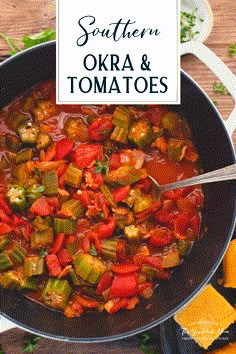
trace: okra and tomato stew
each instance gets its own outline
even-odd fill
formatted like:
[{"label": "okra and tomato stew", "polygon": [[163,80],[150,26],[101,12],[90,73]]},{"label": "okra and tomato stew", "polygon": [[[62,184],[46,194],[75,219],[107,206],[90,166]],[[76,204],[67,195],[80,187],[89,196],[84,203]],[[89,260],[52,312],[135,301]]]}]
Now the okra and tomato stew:
[{"label": "okra and tomato stew", "polygon": [[41,84],[15,100],[0,111],[1,142],[0,163],[0,283],[3,287],[23,291],[25,295],[53,309],[62,310],[67,317],[80,316],[88,311],[115,313],[120,310],[132,310],[140,302],[148,301],[158,284],[168,281],[174,268],[179,266],[199,234],[203,196],[200,186],[184,188],[164,193],[159,200],[147,176],[151,174],[161,184],[193,176],[200,172],[198,155],[192,143],[190,129],[184,118],[164,106],[156,105],[143,106],[117,105],[90,106],[78,105],[55,105],[55,81]]}]

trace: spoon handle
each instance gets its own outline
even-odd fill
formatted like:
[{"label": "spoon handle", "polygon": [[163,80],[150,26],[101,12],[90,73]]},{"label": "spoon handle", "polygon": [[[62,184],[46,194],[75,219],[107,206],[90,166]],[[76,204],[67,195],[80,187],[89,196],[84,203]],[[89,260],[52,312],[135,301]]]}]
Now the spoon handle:
[{"label": "spoon handle", "polygon": [[200,184],[203,184],[213,182],[218,182],[228,180],[235,180],[236,178],[236,164],[235,164],[207,173],[206,173],[184,180],[161,186],[160,187],[162,193],[166,191],[178,188]]}]

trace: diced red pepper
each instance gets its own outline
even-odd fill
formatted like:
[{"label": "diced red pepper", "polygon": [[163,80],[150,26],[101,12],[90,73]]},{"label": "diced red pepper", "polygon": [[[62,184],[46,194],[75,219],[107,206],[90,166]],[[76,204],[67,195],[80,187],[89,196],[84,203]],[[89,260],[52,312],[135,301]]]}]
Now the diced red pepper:
[{"label": "diced red pepper", "polygon": [[11,219],[7,214],[1,207],[0,209],[0,220],[5,223],[11,223],[12,221]]},{"label": "diced red pepper", "polygon": [[96,308],[101,304],[98,301],[82,296],[78,294],[75,294],[74,296],[74,300],[78,302],[82,307],[91,308]]},{"label": "diced red pepper", "polygon": [[112,236],[112,235],[114,231],[116,226],[116,222],[114,218],[110,217],[106,223],[103,223],[98,226],[95,231],[99,239],[103,239]]},{"label": "diced red pepper", "polygon": [[60,264],[64,267],[68,265],[68,264],[72,262],[73,259],[69,253],[67,249],[63,248],[62,248],[58,251],[57,256],[58,257]]},{"label": "diced red pepper", "polygon": [[12,209],[11,208],[7,202],[5,198],[1,197],[0,198],[0,208],[2,208],[8,215],[12,213]]},{"label": "diced red pepper", "polygon": [[41,216],[46,216],[51,214],[52,210],[52,209],[49,204],[48,199],[44,196],[39,198],[31,205],[30,210],[30,212]]},{"label": "diced red pepper", "polygon": [[48,253],[55,254],[57,254],[63,245],[65,241],[65,234],[63,233],[61,233],[57,235],[52,247],[53,248],[48,249]]},{"label": "diced red pepper", "polygon": [[71,152],[74,147],[74,141],[68,138],[64,138],[60,140],[57,143],[56,149],[55,160],[61,160]]},{"label": "diced red pepper", "polygon": [[127,198],[130,192],[131,188],[132,187],[128,185],[126,186],[117,188],[112,191],[112,194],[114,199],[116,203],[123,201]]},{"label": "diced red pepper", "polygon": [[139,222],[143,221],[153,214],[154,213],[161,207],[162,203],[160,202],[155,202],[151,207],[141,212],[135,214],[136,220]]},{"label": "diced red pepper", "polygon": [[8,225],[8,224],[1,222],[0,223],[0,235],[6,234],[11,232],[13,231],[13,227]]},{"label": "diced red pepper", "polygon": [[112,270],[114,273],[121,274],[125,274],[132,273],[138,271],[140,267],[134,264],[130,263],[121,263],[123,264],[114,265],[112,266]]},{"label": "diced red pepper", "polygon": [[76,167],[80,169],[83,169],[89,166],[93,161],[98,160],[102,160],[103,158],[103,148],[101,145],[97,144],[83,144],[85,145],[80,145],[76,148],[74,156],[74,159]]},{"label": "diced red pepper", "polygon": [[60,274],[62,270],[62,268],[58,259],[58,257],[54,254],[50,254],[45,257],[47,267],[50,275],[53,276],[58,277]]},{"label": "diced red pepper", "polygon": [[135,273],[132,273],[128,274],[119,274],[115,275],[112,283],[110,292],[109,296],[110,298],[123,297],[127,297],[136,296],[138,292],[138,287],[137,274]]},{"label": "diced red pepper", "polygon": [[114,153],[112,154],[111,155],[109,161],[109,170],[113,170],[117,169],[122,166],[121,162],[121,159],[120,154]]},{"label": "diced red pepper", "polygon": [[151,246],[156,247],[163,247],[167,245],[172,241],[172,237],[171,232],[170,232],[167,230],[159,228],[154,228],[156,229],[151,230],[149,234],[148,242]]},{"label": "diced red pepper", "polygon": [[112,282],[112,277],[110,273],[106,272],[105,272],[97,285],[96,292],[97,294],[101,294],[111,286]]},{"label": "diced red pepper", "polygon": [[116,312],[123,308],[126,308],[127,307],[129,303],[128,299],[124,298],[122,298],[120,299],[114,303],[114,304],[108,312],[109,313],[111,314]]},{"label": "diced red pepper", "polygon": [[88,129],[88,133],[89,137],[91,140],[100,141],[104,140],[108,138],[111,131],[113,127],[111,115],[102,115],[104,116],[95,119],[91,124]]}]

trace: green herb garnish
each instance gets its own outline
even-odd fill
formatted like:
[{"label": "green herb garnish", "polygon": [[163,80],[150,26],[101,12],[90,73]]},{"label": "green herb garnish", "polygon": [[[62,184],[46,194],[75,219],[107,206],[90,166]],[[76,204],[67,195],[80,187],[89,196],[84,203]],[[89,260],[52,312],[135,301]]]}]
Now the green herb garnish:
[{"label": "green herb garnish", "polygon": [[96,160],[96,164],[97,166],[94,172],[96,174],[101,173],[105,173],[103,174],[107,175],[109,171],[109,156],[107,155],[105,155],[105,162],[98,160]]},{"label": "green herb garnish", "polygon": [[89,252],[91,254],[89,255],[96,256],[97,256],[97,251],[94,245],[92,245]]},{"label": "green herb garnish", "polygon": [[147,332],[145,334],[144,332],[141,336],[139,344],[139,349],[145,354],[158,354],[157,348],[156,350],[153,345],[154,343],[154,341],[152,337],[151,333]]},{"label": "green herb garnish", "polygon": [[4,349],[3,351],[1,344],[0,346],[0,354],[5,354]]},{"label": "green herb garnish", "polygon": [[34,172],[36,175],[40,177],[40,171],[38,167],[34,167]]},{"label": "green herb garnish", "polygon": [[230,56],[234,56],[236,53],[236,45],[230,45],[228,48],[229,57]]},{"label": "green herb garnish", "polygon": [[[194,28],[196,25],[197,16],[196,15],[197,8],[194,8],[191,14],[183,11],[181,11],[180,25],[181,25],[180,35],[180,39],[181,43],[187,42],[191,40],[198,34],[199,34],[199,31],[195,31]],[[201,18],[200,21],[203,21]]]},{"label": "green herb garnish", "polygon": [[24,346],[23,352],[25,352],[32,353],[38,346],[38,342],[39,342],[41,338],[40,336],[32,335],[26,335],[23,340]]},{"label": "green herb garnish", "polygon": [[212,99],[212,102],[216,107],[218,103],[216,100]]},{"label": "green herb garnish", "polygon": [[[10,48],[10,55],[13,55],[23,50],[48,41],[56,38],[56,33],[54,29],[49,28],[41,32],[30,36],[26,35],[21,38],[13,38],[6,35],[2,33],[0,33],[0,37],[6,41]],[[17,44],[19,42],[20,46]],[[21,48],[22,46],[23,44],[23,49]]]},{"label": "green herb garnish", "polygon": [[41,185],[41,186],[38,187],[34,189],[32,193],[28,194],[27,193],[27,197],[31,198],[32,199],[36,199],[38,197],[37,193],[41,193],[44,192],[45,188],[45,187]]},{"label": "green herb garnish", "polygon": [[213,84],[213,88],[215,92],[218,92],[222,94],[226,94],[227,92],[227,90],[223,84],[221,83],[217,84],[219,83],[214,82]]}]

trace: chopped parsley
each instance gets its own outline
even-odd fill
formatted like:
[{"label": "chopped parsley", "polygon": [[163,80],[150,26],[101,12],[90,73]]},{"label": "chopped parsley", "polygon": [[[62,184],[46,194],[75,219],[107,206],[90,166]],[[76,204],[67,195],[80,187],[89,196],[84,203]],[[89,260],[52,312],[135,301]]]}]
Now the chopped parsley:
[{"label": "chopped parsley", "polygon": [[221,94],[227,94],[227,90],[223,84],[221,83],[214,82],[213,84],[213,88],[215,92],[217,92]]},{"label": "chopped parsley", "polygon": [[105,173],[103,174],[107,175],[109,171],[109,156],[107,155],[105,155],[105,162],[98,160],[96,160],[96,166],[97,166],[94,172],[96,174],[101,173]]},{"label": "chopped parsley", "polygon": [[[196,16],[197,8],[194,8],[192,12],[192,13],[181,11],[180,26],[181,24],[180,35],[180,39],[181,43],[187,42],[191,40],[198,34],[199,34],[199,31],[194,30],[195,25],[196,27],[197,14]],[[201,18],[200,21],[203,21]]]},{"label": "chopped parsley", "polygon": [[97,256],[97,251],[94,245],[92,245],[89,252],[91,254],[89,255],[96,256]]},{"label": "chopped parsley", "polygon": [[236,45],[230,45],[228,48],[229,57],[230,55],[231,57],[235,55],[236,53]]},{"label": "chopped parsley", "polygon": [[[2,33],[0,33],[0,37],[6,41],[10,48],[10,55],[13,55],[17,53],[22,51],[22,45],[24,50],[25,49],[26,49],[42,43],[46,42],[50,40],[55,39],[56,35],[55,29],[49,28],[41,32],[30,36],[26,35],[21,38],[13,38],[6,35]],[[20,46],[17,44],[18,42]]]},{"label": "chopped parsley", "polygon": [[48,254],[46,249],[41,249],[39,254],[41,258],[45,258]]},{"label": "chopped parsley", "polygon": [[26,335],[23,340],[24,346],[23,352],[25,352],[32,353],[38,346],[38,344],[41,338],[40,336],[32,335]]}]

